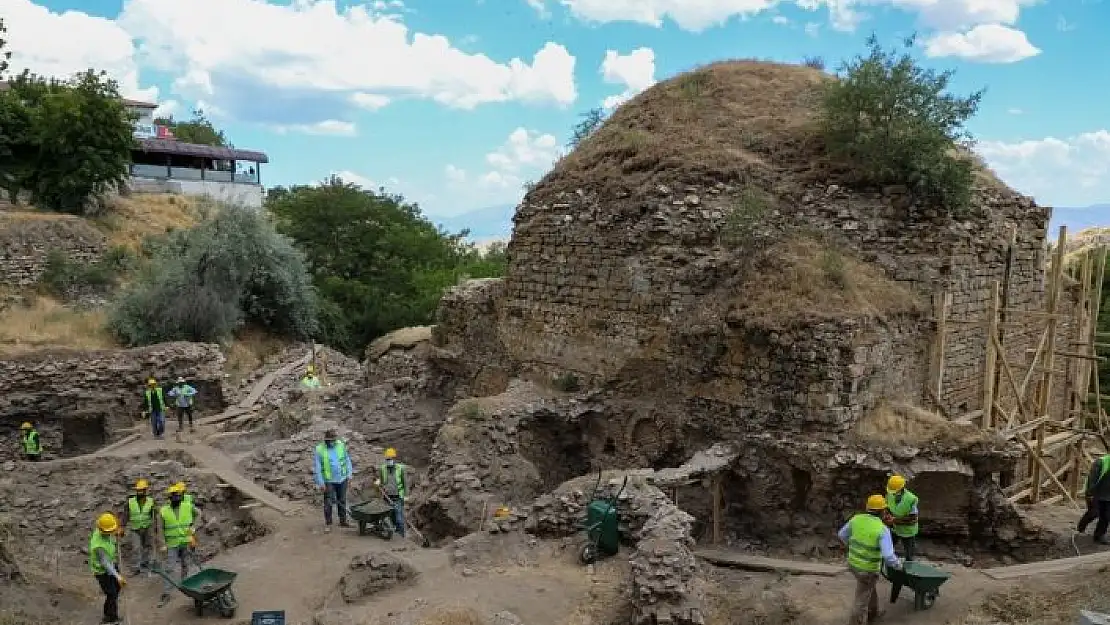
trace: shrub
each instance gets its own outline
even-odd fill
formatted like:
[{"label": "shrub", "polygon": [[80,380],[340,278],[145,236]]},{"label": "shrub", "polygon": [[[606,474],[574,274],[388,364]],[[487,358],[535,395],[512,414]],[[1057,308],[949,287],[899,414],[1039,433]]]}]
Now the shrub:
[{"label": "shrub", "polygon": [[826,64],[823,58],[819,56],[808,56],[803,59],[803,65],[810,68],[822,71],[826,70]]},{"label": "shrub", "polygon": [[39,284],[45,292],[62,297],[84,288],[101,289],[116,286],[121,275],[133,267],[134,257],[124,248],[112,248],[101,260],[90,263],[71,260],[65,253],[59,250],[48,251],[44,272],[39,279]]},{"label": "shrub", "polygon": [[153,258],[131,286],[114,303],[109,322],[111,330],[128,345],[143,345],[170,340],[211,341],[227,340],[246,321],[275,335],[307,339],[317,328],[316,296],[302,255],[287,237],[277,233],[261,213],[240,207],[226,207],[213,218],[187,230],[172,232],[148,246]]},{"label": "shrub", "polygon": [[[983,90],[962,98],[946,93],[953,74],[950,70],[939,73],[919,67],[909,52],[884,51],[873,34],[868,40],[868,53],[845,62],[840,69],[840,80],[830,82],[823,98],[822,130],[829,156],[850,166],[858,183],[869,185],[905,184],[917,196],[936,203],[957,217],[969,206],[973,176],[971,160],[954,153],[957,146],[968,146],[973,138],[964,125],[977,112]],[[913,48],[913,37],[903,42],[906,49]]]}]

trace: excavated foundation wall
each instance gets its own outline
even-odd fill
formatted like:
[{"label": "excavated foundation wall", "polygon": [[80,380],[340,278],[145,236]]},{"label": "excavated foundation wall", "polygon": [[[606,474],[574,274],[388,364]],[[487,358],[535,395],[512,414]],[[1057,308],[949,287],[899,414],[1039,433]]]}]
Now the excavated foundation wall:
[{"label": "excavated foundation wall", "polygon": [[196,402],[198,416],[218,412],[224,408],[222,385],[224,358],[217,345],[186,343],[167,343],[144,348],[125,350],[35,352],[0,360],[0,377],[6,384],[0,399],[0,440],[13,457],[19,453],[18,428],[22,421],[33,421],[39,430],[46,454],[57,456],[84,453],[104,444],[116,430],[134,425],[142,411],[142,392],[146,378],[152,374],[168,389],[174,379],[183,375],[198,391]]}]

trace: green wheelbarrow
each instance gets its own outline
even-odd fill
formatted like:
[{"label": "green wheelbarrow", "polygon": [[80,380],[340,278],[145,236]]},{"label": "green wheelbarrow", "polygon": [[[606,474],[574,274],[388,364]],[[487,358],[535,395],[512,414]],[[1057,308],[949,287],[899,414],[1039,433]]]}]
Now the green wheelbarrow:
[{"label": "green wheelbarrow", "polygon": [[230,618],[234,617],[238,604],[231,587],[237,577],[237,573],[214,568],[207,568],[178,582],[160,568],[153,568],[152,570],[193,601],[197,616],[203,616],[205,609],[214,609],[221,617]]},{"label": "green wheelbarrow", "polygon": [[619,512],[616,505],[628,482],[628,478],[626,474],[620,488],[610,499],[600,499],[599,496],[602,474],[599,470],[599,476],[589,503],[586,517],[577,524],[578,529],[584,530],[587,538],[579,556],[582,563],[588,565],[593,564],[602,556],[612,556],[618,554],[620,537],[619,530]]},{"label": "green wheelbarrow", "polygon": [[390,540],[394,533],[395,529],[393,522],[393,508],[387,503],[380,499],[374,499],[348,507],[347,511],[350,518],[356,522],[358,527],[358,532],[360,536],[366,535],[370,529],[384,540]]},{"label": "green wheelbarrow", "polygon": [[931,608],[938,596],[940,586],[950,578],[951,574],[923,563],[912,561],[904,561],[902,569],[891,569],[883,565],[882,574],[892,585],[890,602],[895,603],[899,597],[902,588],[906,587],[914,592],[914,609],[919,611]]}]

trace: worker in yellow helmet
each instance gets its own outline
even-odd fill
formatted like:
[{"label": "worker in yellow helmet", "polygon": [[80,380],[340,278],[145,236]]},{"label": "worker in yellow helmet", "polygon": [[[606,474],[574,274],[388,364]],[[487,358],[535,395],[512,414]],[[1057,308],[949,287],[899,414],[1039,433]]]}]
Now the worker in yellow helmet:
[{"label": "worker in yellow helmet", "polygon": [[127,499],[122,520],[122,527],[130,531],[137,564],[131,571],[131,575],[139,575],[144,569],[149,571],[153,560],[153,526],[155,501],[149,494],[150,485],[148,479],[138,479],[134,486],[134,494]]},{"label": "worker in yellow helmet", "polygon": [[151,419],[152,431],[155,438],[160,439],[164,437],[166,408],[165,397],[162,388],[154,377],[147,378],[147,384],[143,394],[144,404],[144,415]]},{"label": "worker in yellow helmet", "polygon": [[856,579],[856,587],[848,625],[864,625],[874,622],[881,614],[878,609],[877,585],[883,561],[891,568],[900,569],[904,563],[895,555],[891,533],[882,518],[887,511],[886,496],[874,494],[867,499],[865,512],[856,514],[838,531],[838,538],[847,548],[847,561],[850,572]]},{"label": "worker in yellow helmet", "polygon": [[393,520],[396,533],[403,538],[405,534],[405,522],[404,505],[408,498],[409,488],[406,465],[397,462],[397,451],[391,447],[386,449],[384,453],[385,461],[379,467],[378,475],[375,484],[380,490],[383,497],[393,510]]},{"label": "worker in yellow helmet", "polygon": [[23,422],[20,427],[20,443],[24,454],[24,458],[28,461],[35,462],[40,461],[42,449],[39,433],[31,422]]},{"label": "worker in yellow helmet", "polygon": [[118,569],[119,561],[118,538],[119,524],[115,516],[110,513],[104,513],[98,517],[89,539],[88,550],[88,565],[105,596],[101,624],[115,624],[120,622],[118,606],[119,595],[126,582]]},{"label": "worker in yellow helmet", "polygon": [[[162,548],[165,558],[166,573],[170,574],[175,564],[179,569],[180,579],[186,579],[190,565],[199,570],[199,564],[195,555],[196,540],[195,533],[198,517],[196,510],[192,503],[185,501],[185,488],[183,482],[178,482],[168,488],[169,502],[159,508],[159,525],[161,530]],[[170,601],[170,593],[173,587],[169,580],[164,580],[165,583],[159,606],[163,606]]]},{"label": "worker in yellow helmet", "polygon": [[335,429],[330,428],[325,431],[324,441],[316,446],[314,452],[314,479],[316,486],[324,493],[324,505],[325,533],[330,532],[332,521],[332,506],[334,505],[338,514],[340,527],[350,527],[347,517],[347,495],[350,478],[353,474],[353,465],[344,440],[339,440]]},{"label": "worker in yellow helmet", "polygon": [[919,532],[919,499],[914,493],[906,488],[906,479],[900,475],[894,475],[889,478],[886,489],[887,494],[886,498],[889,515],[892,521],[891,527],[896,547],[900,544],[903,549],[904,560],[913,561],[916,551],[916,539]]},{"label": "worker in yellow helmet", "polygon": [[315,367],[313,365],[309,365],[306,370],[306,374],[301,380],[301,384],[304,388],[311,389],[317,389],[321,386],[320,381],[315,371]]}]

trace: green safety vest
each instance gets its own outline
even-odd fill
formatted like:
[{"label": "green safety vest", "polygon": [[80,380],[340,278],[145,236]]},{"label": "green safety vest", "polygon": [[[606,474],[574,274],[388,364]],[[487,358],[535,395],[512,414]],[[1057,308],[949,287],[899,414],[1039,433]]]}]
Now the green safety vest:
[{"label": "green safety vest", "polygon": [[[405,465],[397,462],[394,466],[394,477],[397,489],[397,495],[403,498],[405,494],[404,476],[405,470]],[[388,477],[387,465],[383,464],[380,467],[380,480],[384,486]]]},{"label": "green safety vest", "polygon": [[308,388],[320,388],[320,383],[319,378],[314,376],[310,377],[306,376],[301,380],[302,385]]},{"label": "green safety vest", "polygon": [[[321,443],[316,446],[316,453],[320,461],[322,474],[325,482],[332,482],[332,469],[326,444]],[[344,442],[338,439],[335,445],[337,462],[341,469],[346,465],[347,454]]]},{"label": "green safety vest", "polygon": [[847,558],[848,563],[851,568],[861,572],[876,573],[881,570],[882,557],[880,546],[880,540],[883,532],[886,528],[881,519],[872,515],[860,513],[852,517],[849,522],[849,536]]},{"label": "green safety vest", "polygon": [[160,515],[162,519],[164,538],[167,548],[172,548],[186,545],[189,541],[189,530],[192,526],[194,513],[192,504],[183,501],[176,514],[170,504],[163,505],[160,509]]},{"label": "green safety vest", "polygon": [[[1089,485],[1092,489],[1100,483],[1110,469],[1110,454],[1100,457],[1099,462],[1100,466],[1098,475],[1094,484]],[[1087,477],[1083,477],[1083,485],[1082,489],[1086,492],[1088,488]]]},{"label": "green safety vest", "polygon": [[158,402],[158,409],[161,410],[165,408],[165,403],[162,389],[160,386],[153,389],[154,390],[148,389],[144,393],[147,405],[147,409],[151,411],[156,410],[153,402],[154,397],[156,397]]},{"label": "green safety vest", "polygon": [[[887,493],[887,502],[888,508],[893,517],[897,519],[906,517],[910,514],[913,508],[918,502],[918,498],[915,494],[908,490],[904,490],[900,501],[896,501],[896,493]],[[894,524],[891,529],[893,533],[897,536],[905,538],[911,538],[917,535],[919,531],[919,523],[915,523],[907,525]]]},{"label": "green safety vest", "polygon": [[108,571],[102,566],[97,551],[103,551],[107,556],[108,562],[118,563],[117,554],[117,541],[115,535],[105,535],[98,529],[94,529],[90,536],[88,550],[88,561],[91,572],[95,575],[105,574]]},{"label": "green safety vest", "polygon": [[152,512],[154,503],[153,498],[147,496],[142,505],[139,504],[137,497],[133,496],[128,499],[128,527],[134,530],[138,530],[150,528],[153,520],[153,516]]},{"label": "green safety vest", "polygon": [[21,439],[22,445],[25,453],[29,455],[37,455],[41,453],[41,447],[39,439],[39,433],[35,430],[30,430],[25,432]]}]

